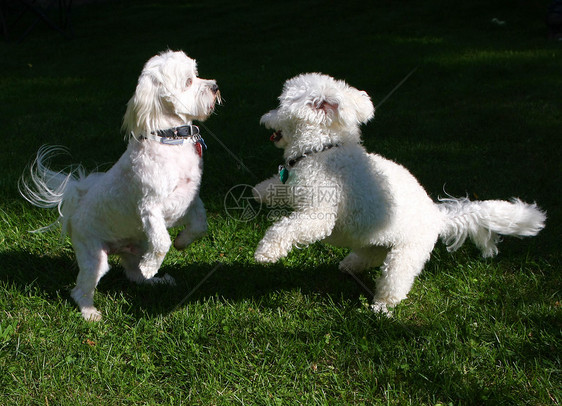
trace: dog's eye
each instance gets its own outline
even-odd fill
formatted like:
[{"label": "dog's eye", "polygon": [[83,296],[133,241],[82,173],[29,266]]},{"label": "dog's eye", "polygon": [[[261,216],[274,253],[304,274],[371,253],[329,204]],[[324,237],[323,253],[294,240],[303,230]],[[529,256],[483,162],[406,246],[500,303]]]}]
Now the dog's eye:
[{"label": "dog's eye", "polygon": [[192,85],[193,81],[193,79],[192,78],[188,78],[186,82],[186,87],[190,87]]}]

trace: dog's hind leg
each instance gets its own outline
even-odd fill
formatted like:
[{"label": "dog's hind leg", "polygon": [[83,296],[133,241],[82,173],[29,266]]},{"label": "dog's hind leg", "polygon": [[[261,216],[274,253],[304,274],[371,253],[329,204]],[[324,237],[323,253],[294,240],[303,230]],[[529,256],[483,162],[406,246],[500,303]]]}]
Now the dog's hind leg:
[{"label": "dog's hind leg", "polygon": [[93,298],[95,289],[102,276],[110,269],[108,262],[107,252],[100,246],[93,246],[90,244],[84,244],[78,241],[73,241],[73,246],[75,251],[79,269],[76,285],[70,294],[77,304],[84,319],[88,321],[97,321],[101,319],[101,313],[93,306]]},{"label": "dog's hind leg", "polygon": [[185,229],[180,232],[174,241],[174,247],[179,250],[183,249],[196,240],[206,235],[207,231],[207,222],[205,209],[203,203],[199,197],[196,197],[193,202],[182,222],[186,225]]},{"label": "dog's hind leg", "polygon": [[377,281],[377,287],[373,304],[371,307],[373,311],[378,312],[388,313],[387,305],[394,306],[407,297],[407,295],[412,287],[416,276],[420,274],[435,244],[435,240],[417,242],[410,245],[395,246],[391,249],[382,267],[382,275]]},{"label": "dog's hind leg", "polygon": [[359,273],[373,267],[377,267],[382,265],[389,252],[389,249],[385,247],[375,246],[372,246],[355,249],[340,262],[339,266],[339,270],[344,273]]}]

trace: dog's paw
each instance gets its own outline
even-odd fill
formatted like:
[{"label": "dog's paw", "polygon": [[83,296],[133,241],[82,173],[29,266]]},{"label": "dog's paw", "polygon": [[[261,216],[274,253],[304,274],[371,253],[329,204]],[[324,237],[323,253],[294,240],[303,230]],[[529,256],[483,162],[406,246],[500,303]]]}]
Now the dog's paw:
[{"label": "dog's paw", "polygon": [[375,303],[371,304],[370,309],[375,313],[383,314],[387,316],[388,317],[392,317],[392,312],[387,308],[387,304],[383,302],[373,302]]},{"label": "dog's paw", "polygon": [[159,267],[153,264],[145,262],[141,262],[138,267],[141,273],[143,278],[147,280],[152,279],[154,274],[155,275],[158,271]]},{"label": "dog's paw", "polygon": [[[286,247],[284,241],[276,238],[269,238],[265,237],[265,238],[261,240],[256,249],[254,256],[255,260],[260,263],[273,263],[278,261],[278,260],[287,256],[289,251]],[[288,248],[291,246],[287,244]]]},{"label": "dog's paw", "polygon": [[102,318],[102,314],[94,307],[89,307],[89,306],[81,309],[81,313],[84,319],[89,322],[96,322],[101,320]]},{"label": "dog's paw", "polygon": [[158,252],[156,253],[146,254],[139,263],[138,267],[145,279],[151,279],[158,271],[164,259],[166,252]]},{"label": "dog's paw", "polygon": [[274,255],[273,254],[272,256],[270,252],[260,252],[256,251],[254,255],[256,262],[261,263],[272,263],[276,262],[279,258]]},{"label": "dog's paw", "polygon": [[259,244],[255,252],[254,256],[255,260],[259,263],[273,263],[284,257],[288,254],[288,251],[284,249],[280,244],[273,244],[264,239]]}]

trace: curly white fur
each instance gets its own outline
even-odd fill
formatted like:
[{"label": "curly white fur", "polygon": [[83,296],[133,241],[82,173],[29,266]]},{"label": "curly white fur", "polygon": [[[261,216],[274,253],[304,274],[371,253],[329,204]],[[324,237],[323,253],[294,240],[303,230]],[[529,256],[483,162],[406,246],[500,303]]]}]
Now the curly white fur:
[{"label": "curly white fur", "polygon": [[45,163],[60,150],[56,147],[41,147],[28,175],[21,178],[20,191],[27,200],[41,208],[58,207],[63,231],[71,237],[79,268],[76,286],[72,291],[72,296],[78,305],[84,318],[88,320],[100,320],[101,314],[93,305],[94,290],[101,277],[109,270],[108,255],[118,254],[128,278],[139,283],[174,283],[168,274],[160,278],[155,276],[172,243],[167,228],[178,226],[186,226],[173,243],[180,250],[207,232],[205,208],[198,195],[202,172],[202,158],[193,143],[185,142],[181,145],[165,145],[150,133],[192,123],[192,120],[205,120],[213,111],[216,102],[221,102],[216,81],[197,78],[196,62],[181,52],[167,51],[151,58],[145,65],[139,78],[135,93],[128,104],[124,119],[123,127],[130,136],[127,150],[107,173],[92,173],[88,175],[79,167],[67,173],[51,171]]},{"label": "curly white fur", "polygon": [[[517,199],[510,201],[482,201],[472,202],[467,199],[443,199],[440,204],[434,203],[410,172],[402,166],[375,154],[368,154],[361,144],[359,126],[374,117],[374,107],[367,94],[325,75],[313,73],[300,75],[286,82],[281,95],[279,108],[266,113],[260,121],[267,127],[277,131],[272,138],[276,146],[284,149],[284,155],[290,174],[286,184],[282,184],[277,175],[255,186],[255,198],[274,206],[276,194],[290,195],[307,194],[307,198],[293,199],[292,204],[295,211],[291,216],[282,218],[271,226],[257,247],[254,258],[259,262],[274,262],[283,257],[294,247],[321,241],[353,249],[351,253],[340,262],[340,269],[345,272],[359,272],[371,267],[382,266],[382,275],[377,282],[377,288],[372,309],[387,312],[387,306],[396,305],[407,296],[417,275],[421,272],[437,240],[441,237],[451,251],[458,249],[467,237],[471,238],[485,256],[496,255],[498,235],[529,236],[536,235],[544,226],[546,215],[534,205],[524,203]],[[332,194],[327,197],[326,190],[333,190]]]}]

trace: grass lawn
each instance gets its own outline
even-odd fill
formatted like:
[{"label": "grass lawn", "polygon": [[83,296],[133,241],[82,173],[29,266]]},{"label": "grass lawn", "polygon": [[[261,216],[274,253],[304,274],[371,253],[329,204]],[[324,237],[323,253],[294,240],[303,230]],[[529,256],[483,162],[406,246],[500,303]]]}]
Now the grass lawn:
[{"label": "grass lawn", "polygon": [[[71,15],[73,37],[66,39],[40,22],[22,42],[0,41],[0,226],[0,405],[98,405],[119,404],[228,405],[358,404],[373,405],[554,405],[562,403],[562,282],[560,239],[562,232],[562,44],[546,40],[545,14],[548,1],[352,1],[120,1],[74,5]],[[484,261],[470,243],[451,256],[440,243],[410,294],[389,318],[368,311],[369,292],[336,269],[346,251],[319,244],[295,251],[277,265],[260,266],[253,259],[253,251],[270,222],[264,209],[254,220],[243,222],[230,217],[223,206],[228,190],[237,184],[254,184],[275,172],[282,154],[269,143],[269,131],[259,125],[259,116],[275,106],[284,80],[301,72],[320,71],[342,79],[370,94],[376,105],[415,67],[415,73],[377,111],[375,119],[363,128],[365,147],[406,165],[434,198],[447,193],[481,199],[520,197],[549,211],[546,229],[535,239],[504,239],[498,257]],[[17,180],[42,144],[61,144],[73,154],[55,161],[59,166],[80,162],[89,169],[107,169],[126,149],[120,122],[144,61],[166,48],[182,49],[198,60],[200,76],[217,80],[225,100],[203,130],[208,148],[201,194],[208,211],[210,234],[183,252],[170,251],[162,268],[179,282],[173,288],[136,286],[126,280],[118,264],[102,279],[94,300],[105,318],[97,324],[83,321],[69,294],[78,273],[71,246],[55,232],[27,233],[56,220],[56,213],[31,207],[18,195]],[[378,269],[360,276],[363,283],[373,291]],[[30,20],[25,15],[8,33],[17,35]],[[211,134],[215,134],[246,166],[234,160]]]}]

